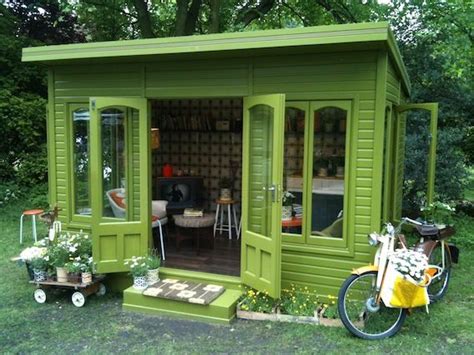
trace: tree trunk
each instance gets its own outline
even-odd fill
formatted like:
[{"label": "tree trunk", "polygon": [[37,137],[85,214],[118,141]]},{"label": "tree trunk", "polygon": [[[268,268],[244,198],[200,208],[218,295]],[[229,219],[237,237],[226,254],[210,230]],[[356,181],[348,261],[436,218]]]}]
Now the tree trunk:
[{"label": "tree trunk", "polygon": [[248,10],[244,6],[244,10],[241,19],[240,23],[241,22],[243,23],[245,27],[247,26],[253,21],[264,16],[266,14],[272,9],[275,4],[275,0],[261,0],[257,6]]},{"label": "tree trunk", "polygon": [[185,31],[185,35],[192,35],[196,29],[196,25],[199,14],[200,9],[202,4],[202,0],[193,0],[190,7],[186,17]]},{"label": "tree trunk", "polygon": [[210,0],[210,4],[211,16],[210,20],[209,33],[219,33],[220,31],[220,18],[221,0]]},{"label": "tree trunk", "polygon": [[134,0],[134,5],[137,12],[138,18],[138,23],[142,37],[145,38],[154,38],[155,36],[152,26],[151,21],[150,15],[147,4],[147,0]]},{"label": "tree trunk", "polygon": [[188,12],[188,8],[189,0],[177,0],[177,11],[176,15],[175,34],[177,36],[181,36],[185,35],[185,30],[186,20]]}]

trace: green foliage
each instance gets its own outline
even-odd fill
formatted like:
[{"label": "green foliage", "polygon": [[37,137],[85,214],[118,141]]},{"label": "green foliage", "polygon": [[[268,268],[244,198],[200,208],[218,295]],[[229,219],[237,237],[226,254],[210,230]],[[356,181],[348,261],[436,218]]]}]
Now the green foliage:
[{"label": "green foliage", "polygon": [[269,296],[267,292],[262,292],[249,288],[247,288],[244,293],[240,299],[240,309],[247,311],[265,313],[272,313],[276,305],[276,301]]},{"label": "green foliage", "polygon": [[[453,243],[459,247],[464,248],[470,249],[474,249],[474,233],[473,235],[474,227],[473,218],[466,215],[462,213],[458,214],[460,215],[455,216],[454,221],[456,232],[454,236],[449,240],[449,243]],[[461,253],[461,259],[462,257],[462,251]]]},{"label": "green foliage", "polygon": [[160,267],[161,263],[161,259],[159,255],[159,253],[157,249],[152,249],[146,259],[146,263],[148,268],[148,270],[152,270],[157,269]]},{"label": "green foliage", "polygon": [[313,316],[316,308],[319,304],[319,300],[317,296],[310,292],[307,287],[299,287],[295,285],[291,285],[289,289],[283,289],[279,303],[280,309],[282,313],[297,316]]},{"label": "green foliage", "polygon": [[421,207],[420,210],[422,213],[424,220],[432,223],[449,225],[453,225],[453,218],[455,210],[452,206],[446,203],[440,201],[436,201],[432,203]]},{"label": "green foliage", "polygon": [[146,276],[148,270],[147,259],[146,257],[142,257],[132,256],[132,258],[131,259],[124,262],[125,265],[130,267],[130,274],[134,277],[139,277]]}]

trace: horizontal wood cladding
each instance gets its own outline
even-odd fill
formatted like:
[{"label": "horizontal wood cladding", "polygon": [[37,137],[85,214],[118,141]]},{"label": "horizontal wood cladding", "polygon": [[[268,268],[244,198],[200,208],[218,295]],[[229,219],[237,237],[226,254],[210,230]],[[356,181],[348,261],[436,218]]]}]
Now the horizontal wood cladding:
[{"label": "horizontal wood cladding", "polygon": [[391,101],[397,104],[401,103],[400,102],[400,91],[401,83],[399,78],[397,74],[396,73],[391,60],[389,60],[388,64],[386,90],[386,94],[387,100]]},{"label": "horizontal wood cladding", "polygon": [[[319,254],[313,246],[301,245],[302,250],[289,249],[283,244],[282,251],[282,283],[285,288],[292,283],[314,288],[318,294],[336,294],[340,285],[352,269],[370,262],[372,250],[366,243],[371,224],[372,187],[374,174],[375,108],[377,69],[377,52],[368,51],[293,55],[288,50],[288,55],[273,57],[240,58],[224,60],[153,62],[142,64],[123,64],[55,67],[55,105],[54,115],[56,147],[56,194],[61,211],[61,219],[66,222],[68,206],[66,124],[66,103],[88,102],[90,96],[137,96],[151,98],[170,98],[241,97],[256,94],[285,93],[288,100],[352,100],[355,109],[352,114],[357,130],[354,136],[354,148],[356,173],[353,177],[355,197],[352,202],[352,212],[354,216],[354,256]],[[133,190],[138,191],[139,179],[133,178]],[[134,214],[138,215],[139,207],[135,205]],[[134,126],[134,137],[139,133]],[[135,164],[139,163],[134,155]],[[139,143],[134,139],[134,146]]]},{"label": "horizontal wood cladding", "polygon": [[145,69],[146,75],[146,97],[162,98],[177,97],[183,98],[206,97],[246,96],[249,95],[249,65],[247,61],[225,60],[227,61],[206,61],[162,63],[147,64]]}]

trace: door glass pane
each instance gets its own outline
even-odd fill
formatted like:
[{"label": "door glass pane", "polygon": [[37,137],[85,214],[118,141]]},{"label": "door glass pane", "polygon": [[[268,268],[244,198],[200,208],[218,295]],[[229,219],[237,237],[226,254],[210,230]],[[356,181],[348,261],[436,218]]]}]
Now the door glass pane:
[{"label": "door glass pane", "polygon": [[72,112],[73,146],[74,195],[74,213],[84,215],[90,215],[91,213],[90,203],[89,168],[89,125],[90,119],[89,110],[86,108],[80,108]]},{"label": "door glass pane", "polygon": [[114,109],[101,110],[100,117],[101,123],[102,167],[103,189],[104,193],[103,216],[109,217],[126,218],[127,201],[126,190],[126,139],[125,112],[119,109]]},{"label": "door glass pane", "polygon": [[297,234],[301,234],[302,230],[303,210],[303,178],[304,156],[305,111],[301,109],[287,106],[285,114],[284,158],[284,194],[282,200],[282,231],[286,233]]},{"label": "door glass pane", "polygon": [[314,112],[314,136],[313,159],[312,202],[311,230],[313,235],[336,238],[342,238],[343,226],[344,181],[345,171],[345,148],[347,115],[347,111],[336,107],[325,107]]},{"label": "door glass pane", "polygon": [[271,227],[271,207],[272,191],[270,191],[271,183],[273,140],[273,120],[274,112],[273,108],[267,105],[260,104],[249,109],[250,140],[249,143],[249,166],[248,187],[249,191],[248,208],[248,230],[260,234],[270,237]]}]

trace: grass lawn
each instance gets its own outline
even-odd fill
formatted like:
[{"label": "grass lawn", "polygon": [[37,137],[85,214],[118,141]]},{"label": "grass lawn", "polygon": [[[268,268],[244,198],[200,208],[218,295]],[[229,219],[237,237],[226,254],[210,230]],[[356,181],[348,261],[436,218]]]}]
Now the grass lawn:
[{"label": "grass lawn", "polygon": [[[27,281],[26,269],[9,261],[10,257],[17,255],[21,249],[18,238],[18,224],[22,206],[18,203],[0,211],[0,281],[0,353],[110,353],[119,352],[164,353],[232,352],[285,353],[291,352],[310,353],[323,351],[330,353],[435,353],[474,354],[474,251],[462,249],[459,264],[455,266],[448,294],[440,303],[430,306],[430,313],[426,314],[422,309],[417,309],[406,321],[400,333],[392,338],[375,342],[364,341],[352,336],[344,329],[335,329],[306,325],[266,323],[236,320],[229,326],[220,326],[197,322],[136,314],[121,311],[121,294],[109,294],[101,298],[94,296],[90,297],[85,307],[78,309],[71,304],[68,294],[59,294],[46,304],[40,305],[33,300],[32,294],[34,289]],[[474,218],[462,225],[464,236],[474,232]],[[27,236],[27,241],[31,242],[31,236]]]}]

